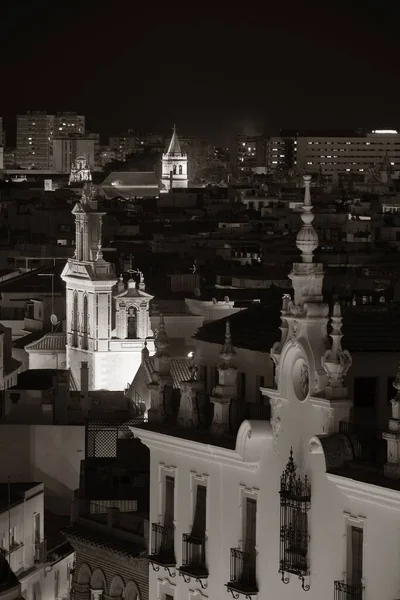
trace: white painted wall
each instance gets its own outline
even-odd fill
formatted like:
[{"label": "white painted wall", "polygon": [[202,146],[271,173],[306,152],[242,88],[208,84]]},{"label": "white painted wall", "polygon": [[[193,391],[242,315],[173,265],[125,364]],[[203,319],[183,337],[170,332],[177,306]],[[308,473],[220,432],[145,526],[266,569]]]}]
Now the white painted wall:
[{"label": "white painted wall", "polygon": [[45,487],[46,497],[46,504],[50,510],[64,514],[69,514],[71,500],[73,496],[73,491],[79,487],[80,460],[84,459],[85,441],[85,435],[84,426],[50,425],[14,425],[0,424],[0,456],[8,458],[0,461],[0,480],[5,482],[10,475],[14,481],[42,481]]},{"label": "white painted wall", "polygon": [[60,352],[52,352],[36,351],[30,350],[28,354],[29,354],[29,369],[66,369],[66,351]]}]

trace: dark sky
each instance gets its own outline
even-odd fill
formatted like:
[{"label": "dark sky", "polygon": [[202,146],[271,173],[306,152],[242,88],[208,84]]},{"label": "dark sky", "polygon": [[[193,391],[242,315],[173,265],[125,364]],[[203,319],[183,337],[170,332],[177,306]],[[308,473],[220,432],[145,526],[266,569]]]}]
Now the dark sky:
[{"label": "dark sky", "polygon": [[206,135],[222,140],[231,134],[263,130],[267,133],[278,133],[280,128],[393,127],[399,125],[400,91],[399,65],[400,59],[400,0],[293,1],[235,2],[173,2],[161,2],[82,0],[3,0],[0,33],[0,61],[2,76],[0,108],[11,139],[14,126],[13,114],[27,110],[75,110],[86,115],[89,128],[104,135],[128,128],[168,132],[174,120],[182,134]]}]

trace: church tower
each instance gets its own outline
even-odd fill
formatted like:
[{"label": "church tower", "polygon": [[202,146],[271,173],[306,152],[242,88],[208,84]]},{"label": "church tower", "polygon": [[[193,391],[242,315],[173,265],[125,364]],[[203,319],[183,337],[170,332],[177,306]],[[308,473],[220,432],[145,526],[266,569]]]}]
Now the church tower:
[{"label": "church tower", "polygon": [[182,151],[174,125],[173,133],[167,152],[162,155],[162,172],[161,181],[163,185],[163,191],[168,191],[172,188],[188,188],[187,163],[187,154]]},{"label": "church tower", "polygon": [[[87,362],[89,373],[89,390],[123,390],[132,381],[141,362],[141,352],[147,337],[152,338],[149,314],[149,302],[153,297],[145,293],[143,276],[138,290],[133,291],[134,281],[130,282],[128,296],[134,295],[135,302],[121,302],[125,284],[119,285],[112,265],[103,258],[101,240],[103,212],[99,211],[94,188],[91,183],[86,183],[82,191],[82,197],[72,211],[75,216],[76,226],[76,245],[74,257],[69,259],[61,276],[66,285],[67,344],[66,349],[67,366],[70,370],[76,385],[80,389],[81,362]],[[148,339],[147,346],[151,355],[154,351],[154,342]],[[122,322],[122,315],[126,316],[126,325]]]}]

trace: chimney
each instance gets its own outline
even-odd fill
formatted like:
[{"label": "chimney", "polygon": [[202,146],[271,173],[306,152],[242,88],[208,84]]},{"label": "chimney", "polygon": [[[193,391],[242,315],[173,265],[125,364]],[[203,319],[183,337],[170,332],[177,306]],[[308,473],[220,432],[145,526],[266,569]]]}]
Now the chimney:
[{"label": "chimney", "polygon": [[237,387],[236,383],[237,375],[237,369],[232,363],[236,353],[232,344],[229,319],[226,322],[225,341],[220,353],[222,363],[218,368],[219,382],[213,390],[210,400],[214,405],[214,415],[211,427],[211,432],[216,435],[222,435],[229,430],[229,411],[232,400],[235,400],[237,396]]},{"label": "chimney", "polygon": [[80,395],[81,401],[81,405],[82,411],[86,413],[90,410],[89,399],[89,376],[88,361],[81,361],[81,370],[80,368],[81,376],[81,391]]},{"label": "chimney", "polygon": [[384,466],[384,472],[385,476],[391,479],[400,479],[400,364],[395,382],[394,381],[393,386],[397,391],[396,396],[391,400],[392,410],[392,417],[389,421],[389,431],[382,434],[383,439],[387,440],[387,461]]},{"label": "chimney", "polygon": [[190,372],[190,379],[181,382],[181,394],[179,411],[177,421],[177,425],[183,428],[193,429],[197,429],[200,424],[199,414],[200,400],[200,394],[203,395],[204,389],[204,382],[197,380],[198,370],[194,359],[192,360],[189,368]]}]

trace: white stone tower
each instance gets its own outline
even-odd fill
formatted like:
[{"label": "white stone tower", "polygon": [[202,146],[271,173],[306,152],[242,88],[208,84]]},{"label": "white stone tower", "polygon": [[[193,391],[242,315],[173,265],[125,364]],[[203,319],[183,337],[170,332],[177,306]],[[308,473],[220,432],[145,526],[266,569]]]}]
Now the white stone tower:
[{"label": "white stone tower", "polygon": [[[132,279],[128,283],[128,291],[122,291],[122,286],[117,286],[117,279],[112,265],[104,260],[101,248],[102,219],[105,213],[99,211],[94,189],[92,183],[86,183],[83,189],[81,201],[76,204],[73,210],[76,222],[76,247],[74,257],[68,260],[62,274],[62,279],[66,283],[67,345],[66,349],[67,365],[79,390],[81,362],[88,362],[89,390],[124,390],[133,379],[141,362],[141,353],[145,340],[153,335],[150,327],[149,304],[152,297],[144,292],[144,283],[142,274],[138,290]],[[146,344],[151,355],[154,351],[154,342],[149,338]]]},{"label": "white stone tower", "polygon": [[167,152],[162,155],[162,172],[161,181],[163,185],[163,191],[168,191],[172,188],[188,188],[187,163],[187,154],[182,151],[174,125],[173,133]]}]

